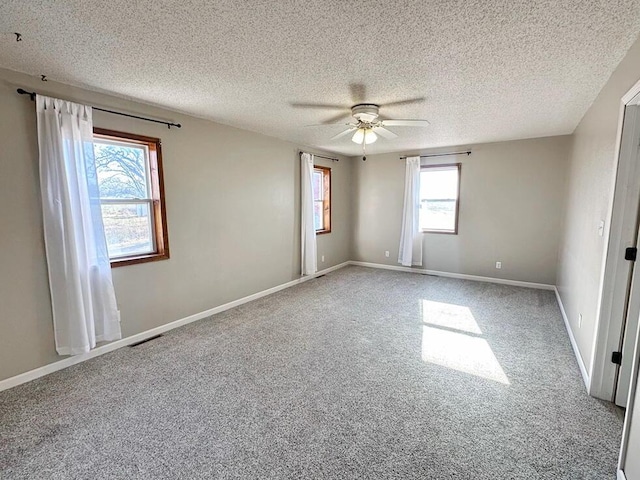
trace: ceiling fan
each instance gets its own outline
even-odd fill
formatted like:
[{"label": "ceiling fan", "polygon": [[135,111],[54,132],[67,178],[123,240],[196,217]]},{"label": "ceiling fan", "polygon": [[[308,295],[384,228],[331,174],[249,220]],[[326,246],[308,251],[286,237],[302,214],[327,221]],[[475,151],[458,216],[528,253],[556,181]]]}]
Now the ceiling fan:
[{"label": "ceiling fan", "polygon": [[[347,123],[336,123],[334,122],[347,116],[345,106],[330,104],[317,104],[291,103],[295,107],[338,110],[345,112],[323,123],[309,126],[334,126],[339,125],[347,128],[330,139],[336,140],[351,134],[351,140],[355,143],[363,146],[363,160],[366,160],[366,146],[377,141],[379,136],[389,140],[396,138],[397,134],[386,127],[426,127],[430,124],[427,120],[391,119],[383,119],[379,117],[380,104],[359,102],[350,107],[352,121]],[[425,98],[422,97],[388,103],[383,106],[384,108],[415,103],[424,102]],[[353,100],[361,100],[364,96],[364,85],[358,84],[351,84]]]},{"label": "ceiling fan", "polygon": [[364,145],[374,143],[377,139],[379,135],[387,139],[392,139],[399,136],[385,127],[427,127],[430,123],[426,120],[407,120],[387,119],[381,120],[379,117],[379,110],[380,106],[376,104],[362,103],[351,107],[352,116],[356,121],[345,124],[347,129],[331,138],[333,140],[341,138],[353,132],[352,141],[355,143]]}]

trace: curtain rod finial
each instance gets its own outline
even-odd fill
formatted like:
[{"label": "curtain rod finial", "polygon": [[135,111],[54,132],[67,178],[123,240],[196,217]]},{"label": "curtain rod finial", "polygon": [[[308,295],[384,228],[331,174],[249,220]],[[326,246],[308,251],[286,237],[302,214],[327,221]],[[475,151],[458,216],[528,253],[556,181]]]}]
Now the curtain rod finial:
[{"label": "curtain rod finial", "polygon": [[29,95],[31,100],[34,101],[36,96],[35,92],[29,92],[21,88],[18,88],[16,92],[22,95]]}]

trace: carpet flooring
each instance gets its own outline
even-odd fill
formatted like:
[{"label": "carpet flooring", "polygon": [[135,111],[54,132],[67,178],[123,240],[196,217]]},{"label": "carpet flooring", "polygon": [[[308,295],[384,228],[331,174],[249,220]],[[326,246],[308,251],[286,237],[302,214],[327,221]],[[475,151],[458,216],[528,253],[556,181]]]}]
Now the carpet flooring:
[{"label": "carpet flooring", "polygon": [[0,393],[0,479],[193,479],[216,478],[312,479],[399,478],[444,479],[614,479],[623,420],[612,405],[587,396],[553,292],[359,267],[349,267],[175,330],[151,342],[122,349]]}]

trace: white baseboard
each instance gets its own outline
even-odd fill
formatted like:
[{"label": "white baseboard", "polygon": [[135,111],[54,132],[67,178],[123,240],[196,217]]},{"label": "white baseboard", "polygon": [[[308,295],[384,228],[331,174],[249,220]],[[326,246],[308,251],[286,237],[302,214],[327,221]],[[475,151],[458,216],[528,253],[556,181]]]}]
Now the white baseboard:
[{"label": "white baseboard", "polygon": [[429,275],[470,280],[555,291],[568,334],[587,388],[589,390],[589,376],[582,360],[557,289],[552,285],[479,276],[411,268],[407,267],[356,261],[348,261],[320,271],[313,275],[303,277],[210,309],[128,337],[98,347],[84,354],[64,358],[58,361],[0,381],[0,391],[5,390],[115,350],[196,321],[291,287],[346,266],[351,265]]},{"label": "white baseboard", "polygon": [[590,376],[587,370],[580,353],[574,336],[565,310],[560,296],[558,291],[556,287],[554,287],[554,290],[564,323],[575,355],[582,375],[585,386],[588,393],[590,390]]},{"label": "white baseboard", "polygon": [[239,299],[160,326],[98,347],[84,354],[64,358],[58,361],[0,381],[0,391],[8,389],[71,366],[129,345],[182,326],[208,317],[213,315],[299,284],[349,265],[348,261],[320,271],[312,275],[306,276]]},{"label": "white baseboard", "polygon": [[556,288],[553,285],[538,283],[488,277],[464,274],[446,272],[408,267],[357,261],[350,261],[348,264],[366,267],[414,273],[418,274],[429,275],[468,280],[492,283],[531,288],[547,290],[553,290]]}]

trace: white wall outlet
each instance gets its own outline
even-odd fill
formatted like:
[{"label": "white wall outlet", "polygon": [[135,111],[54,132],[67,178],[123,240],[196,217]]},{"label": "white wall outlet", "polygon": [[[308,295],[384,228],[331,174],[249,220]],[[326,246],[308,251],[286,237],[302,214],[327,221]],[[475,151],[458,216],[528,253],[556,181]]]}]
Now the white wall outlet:
[{"label": "white wall outlet", "polygon": [[581,328],[582,324],[583,317],[582,314],[579,314],[578,321],[578,327]]},{"label": "white wall outlet", "polygon": [[323,254],[321,257],[321,262],[325,262],[325,257]]},{"label": "white wall outlet", "polygon": [[502,267],[502,263],[499,261],[497,261],[496,264],[496,269],[501,269]]},{"label": "white wall outlet", "polygon": [[385,257],[389,258],[390,254],[390,253],[389,251],[385,251]]}]

